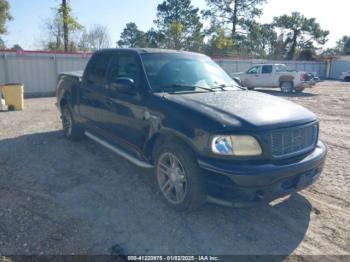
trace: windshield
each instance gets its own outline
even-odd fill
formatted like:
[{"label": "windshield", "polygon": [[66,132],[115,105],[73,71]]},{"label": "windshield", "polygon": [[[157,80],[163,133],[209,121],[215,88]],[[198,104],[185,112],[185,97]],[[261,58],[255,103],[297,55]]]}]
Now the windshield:
[{"label": "windshield", "polygon": [[185,91],[189,89],[192,91],[210,91],[239,89],[237,83],[228,76],[223,69],[209,58],[205,56],[184,54],[150,53],[141,55],[147,76],[151,86],[154,91]]}]

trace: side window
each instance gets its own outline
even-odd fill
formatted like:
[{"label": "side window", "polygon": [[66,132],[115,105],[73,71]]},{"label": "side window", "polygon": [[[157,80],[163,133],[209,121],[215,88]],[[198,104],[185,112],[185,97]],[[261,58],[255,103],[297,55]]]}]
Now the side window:
[{"label": "side window", "polygon": [[258,74],[259,72],[259,66],[254,66],[256,67],[253,67],[246,72],[249,74]]},{"label": "side window", "polygon": [[110,62],[111,56],[110,54],[98,54],[93,57],[92,63],[93,64],[89,65],[87,80],[91,83],[94,84],[102,85],[104,82],[109,62]]},{"label": "side window", "polygon": [[112,60],[109,72],[108,81],[113,81],[117,79],[118,78],[125,77],[130,78],[134,80],[136,86],[139,86],[138,85],[140,81],[140,69],[139,64],[136,58],[133,54],[128,54],[127,53],[123,54],[115,55]]},{"label": "side window", "polygon": [[286,66],[282,65],[276,65],[276,72],[286,72],[287,70]]},{"label": "side window", "polygon": [[271,74],[272,73],[272,69],[273,69],[272,65],[264,65],[262,68],[262,74]]}]

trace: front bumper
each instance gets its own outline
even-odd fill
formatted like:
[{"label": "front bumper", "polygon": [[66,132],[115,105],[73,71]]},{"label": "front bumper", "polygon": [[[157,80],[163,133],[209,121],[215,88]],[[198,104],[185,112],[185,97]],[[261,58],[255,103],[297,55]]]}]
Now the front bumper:
[{"label": "front bumper", "polygon": [[290,163],[249,164],[233,164],[227,161],[220,161],[216,159],[198,159],[199,167],[206,171],[207,182],[209,194],[216,197],[230,201],[233,206],[249,206],[258,204],[263,202],[267,203],[277,198],[288,195],[301,190],[309,186],[318,179],[322,171],[327,152],[326,146],[319,141],[314,151],[303,158]]}]

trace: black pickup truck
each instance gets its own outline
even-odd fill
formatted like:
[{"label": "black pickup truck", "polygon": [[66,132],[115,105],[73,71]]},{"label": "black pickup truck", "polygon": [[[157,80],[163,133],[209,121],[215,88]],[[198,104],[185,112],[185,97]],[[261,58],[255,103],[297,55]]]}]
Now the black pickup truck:
[{"label": "black pickup truck", "polygon": [[326,146],[318,140],[319,122],[315,115],[301,106],[280,98],[242,88],[221,69],[218,65],[205,55],[181,51],[153,49],[105,49],[93,54],[84,72],[64,73],[59,75],[57,91],[57,104],[60,111],[65,135],[71,140],[78,140],[86,136],[106,147],[138,166],[154,169],[154,181],[163,200],[177,210],[189,210],[197,208],[207,201],[234,207],[251,206],[261,203],[268,203],[277,198],[294,193],[309,186],[321,175],[326,155]]}]

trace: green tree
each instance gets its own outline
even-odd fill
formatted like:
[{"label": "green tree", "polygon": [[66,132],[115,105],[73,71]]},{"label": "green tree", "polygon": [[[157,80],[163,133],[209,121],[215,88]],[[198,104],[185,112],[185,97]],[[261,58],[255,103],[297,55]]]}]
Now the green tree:
[{"label": "green tree", "polygon": [[[218,26],[225,28],[230,34],[232,39],[236,39],[237,34],[244,34],[246,30],[247,23],[254,21],[254,19],[262,14],[261,5],[267,1],[265,0],[205,0],[209,9],[202,11],[203,17],[210,20],[211,27],[208,31],[209,34],[215,32]],[[239,28],[242,31],[238,31]]]},{"label": "green tree", "polygon": [[6,24],[7,22],[12,20],[13,18],[10,14],[10,6],[7,0],[0,0],[0,48],[5,48],[5,43],[1,37],[1,35],[7,33],[7,29]]},{"label": "green tree", "polygon": [[286,49],[286,58],[290,60],[294,58],[297,48],[305,49],[315,49],[314,44],[324,45],[327,41],[327,36],[329,35],[329,31],[325,30],[322,30],[320,24],[316,22],[316,18],[307,18],[298,12],[294,12],[290,15],[285,15],[278,17],[274,17],[274,22],[275,26],[281,29],[285,32],[286,37],[284,41]]},{"label": "green tree", "polygon": [[199,9],[193,7],[190,0],[166,0],[157,6],[157,19],[155,20],[159,33],[163,35],[164,47],[175,49],[184,49],[198,51],[202,45],[204,36],[201,31],[202,27],[202,23],[200,22]]},{"label": "green tree", "polygon": [[215,32],[209,40],[206,45],[205,50],[206,53],[211,56],[217,56],[215,57],[222,56],[230,56],[234,55],[234,50],[235,42],[231,37],[227,35],[224,29],[225,28],[218,27]]},{"label": "green tree", "polygon": [[10,49],[18,51],[23,51],[23,48],[18,44],[14,44],[16,45],[12,45],[14,46]]},{"label": "green tree", "polygon": [[10,14],[9,9],[10,11],[10,6],[7,0],[0,0],[0,35],[3,34],[5,34],[7,31],[6,24],[7,22],[12,20],[13,18]]},{"label": "green tree", "polygon": [[[72,14],[72,9],[68,0],[64,9],[61,3],[57,8],[53,8],[54,12],[54,17],[51,19],[47,19],[44,23],[43,30],[46,34],[45,38],[42,42],[43,47],[46,49],[56,51],[73,51],[77,50],[77,45],[76,40],[73,39],[74,35],[82,31],[83,27]],[[68,24],[66,29],[65,24]],[[66,35],[67,31],[68,28],[68,35]],[[66,42],[68,39],[68,45]]]},{"label": "green tree", "polygon": [[277,43],[278,38],[273,24],[260,24],[254,21],[252,21],[248,24],[249,32],[245,40],[244,46],[249,50],[246,51],[250,54],[261,57],[266,57],[274,53]]},{"label": "green tree", "polygon": [[57,21],[62,28],[63,35],[64,51],[66,52],[70,50],[71,50],[73,45],[71,41],[69,41],[70,36],[70,32],[71,33],[75,31],[79,31],[83,29],[83,27],[72,14],[72,8],[70,4],[69,0],[62,0],[62,2],[57,9],[57,12],[59,21]]},{"label": "green tree", "polygon": [[336,49],[336,53],[340,55],[350,55],[350,36],[344,36],[339,40],[338,40],[336,44],[337,44],[335,48]]},{"label": "green tree", "polygon": [[5,49],[6,48],[5,43],[0,37],[0,49]]},{"label": "green tree", "polygon": [[138,47],[147,47],[146,42],[146,35],[144,31],[139,30],[136,24],[132,22],[126,24],[126,26],[120,36],[120,40],[117,43],[118,46],[121,47],[135,48]]}]

